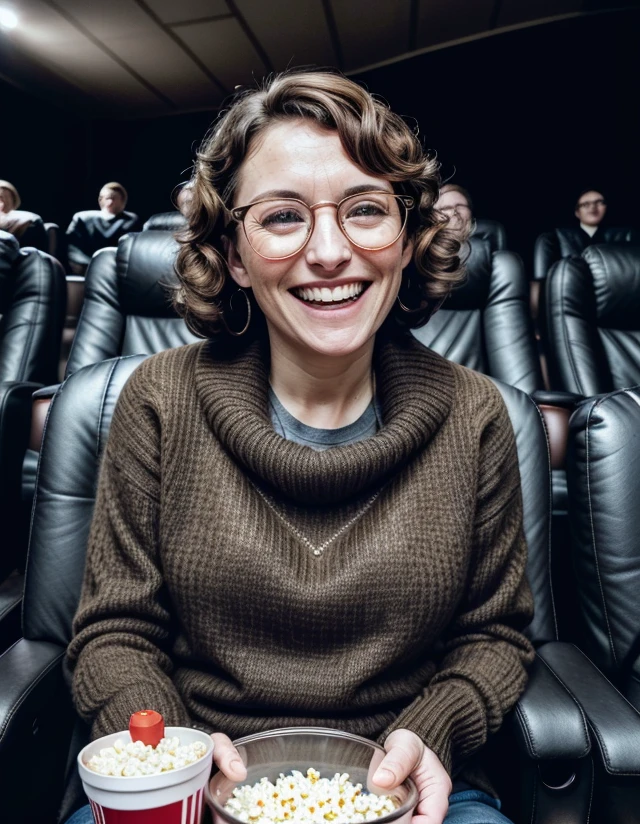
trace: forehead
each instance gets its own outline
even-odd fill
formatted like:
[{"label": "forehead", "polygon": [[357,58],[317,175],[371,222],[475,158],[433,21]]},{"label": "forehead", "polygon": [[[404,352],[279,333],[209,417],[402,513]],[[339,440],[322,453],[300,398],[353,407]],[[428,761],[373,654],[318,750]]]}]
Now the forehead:
[{"label": "forehead", "polygon": [[468,205],[467,200],[463,194],[454,190],[448,190],[441,193],[437,202],[438,207],[464,205]]},{"label": "forehead", "polygon": [[369,182],[373,188],[383,188],[392,191],[393,187],[384,179],[371,174],[360,167],[348,156],[336,131],[323,128],[310,121],[296,120],[273,124],[253,141],[239,170],[236,203],[244,202],[262,192],[270,190],[291,190],[310,198],[321,192],[323,197],[338,199],[343,189]]},{"label": "forehead", "polygon": [[592,190],[587,192],[580,196],[579,200],[579,204],[590,201],[596,199],[604,199],[603,195],[599,192],[595,190]]},{"label": "forehead", "polygon": [[105,187],[100,192],[99,197],[117,197],[122,196],[120,192],[114,189]]}]

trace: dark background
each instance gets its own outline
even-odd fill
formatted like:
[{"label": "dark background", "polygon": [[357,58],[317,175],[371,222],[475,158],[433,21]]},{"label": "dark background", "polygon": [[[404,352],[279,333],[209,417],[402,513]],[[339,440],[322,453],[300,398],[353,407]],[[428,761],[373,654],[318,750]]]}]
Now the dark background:
[{"label": "dark background", "polygon": [[[595,187],[608,198],[610,224],[640,226],[640,196],[636,190],[640,168],[639,86],[640,72],[640,11],[630,10],[571,19],[507,33],[425,54],[356,76],[373,92],[384,97],[395,111],[417,122],[424,145],[437,151],[445,178],[451,176],[472,192],[477,217],[498,219],[506,225],[509,247],[521,252],[529,269],[536,234],[555,226],[572,225],[575,197],[582,188]],[[119,180],[129,190],[129,207],[143,218],[171,208],[170,195],[175,184],[188,178],[194,151],[215,116],[215,111],[143,120],[117,121],[83,117],[81,112],[67,111],[0,81],[0,96],[3,125],[0,134],[0,176],[12,181],[22,194],[23,206],[66,228],[74,210],[96,207],[97,194],[104,181]]]}]

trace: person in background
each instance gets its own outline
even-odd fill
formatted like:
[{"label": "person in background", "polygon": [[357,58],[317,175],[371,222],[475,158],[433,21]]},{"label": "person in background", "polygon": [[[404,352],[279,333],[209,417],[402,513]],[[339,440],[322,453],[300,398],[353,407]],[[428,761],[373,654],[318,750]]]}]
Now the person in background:
[{"label": "person in background", "polygon": [[171,196],[171,202],[175,205],[175,209],[171,211],[154,214],[146,221],[143,227],[143,231],[151,230],[176,232],[186,227],[188,222],[188,209],[193,197],[191,189],[191,181],[179,183],[173,190]]},{"label": "person in background", "polygon": [[66,233],[68,246],[68,258],[70,270],[75,274],[84,274],[93,254],[100,249],[110,246],[117,246],[119,239],[130,231],[137,231],[138,223],[138,215],[125,211],[128,196],[124,186],[117,182],[109,182],[102,187],[99,194],[99,210],[87,210],[75,213]]},{"label": "person in background", "polygon": [[473,232],[473,204],[469,193],[463,186],[448,183],[442,187],[435,208],[449,219],[449,226],[452,230],[463,233],[465,237]]},{"label": "person in background", "polygon": [[8,181],[0,179],[0,230],[8,232],[16,237],[21,247],[34,247],[43,251],[47,250],[48,242],[43,221],[40,216],[32,212],[20,210],[21,200],[18,191],[14,185]]},{"label": "person in background", "polygon": [[605,219],[608,206],[605,196],[597,189],[587,188],[580,193],[575,202],[574,213],[579,222],[578,226],[560,228],[541,234],[536,241],[534,255],[534,280],[544,280],[553,264],[562,258],[572,256],[580,256],[587,247],[595,244],[626,243],[640,244],[640,232],[630,227],[618,227],[610,226]]}]

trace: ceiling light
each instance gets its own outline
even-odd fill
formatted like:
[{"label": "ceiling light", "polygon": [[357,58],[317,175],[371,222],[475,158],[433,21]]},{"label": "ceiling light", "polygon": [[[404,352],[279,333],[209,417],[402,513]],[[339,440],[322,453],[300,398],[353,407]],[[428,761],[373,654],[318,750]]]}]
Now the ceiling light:
[{"label": "ceiling light", "polygon": [[7,8],[0,8],[0,27],[7,29],[12,29],[16,27],[18,23],[18,18],[16,14],[11,10]]}]

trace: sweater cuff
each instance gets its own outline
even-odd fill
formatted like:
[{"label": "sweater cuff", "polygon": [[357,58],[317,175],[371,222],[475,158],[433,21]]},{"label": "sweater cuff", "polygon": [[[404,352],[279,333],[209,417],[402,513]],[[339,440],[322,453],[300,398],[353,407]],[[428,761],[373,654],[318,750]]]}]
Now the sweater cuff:
[{"label": "sweater cuff", "polygon": [[162,715],[166,726],[191,726],[190,718],[176,690],[170,682],[166,686],[155,682],[140,682],[119,691],[101,710],[92,725],[91,734],[92,741],[105,735],[128,730],[130,717],[134,712],[145,709],[153,709]]},{"label": "sweater cuff", "polygon": [[453,761],[470,754],[485,743],[487,735],[487,723],[484,707],[477,692],[472,685],[462,679],[448,679],[426,689],[418,699],[411,703],[383,733],[378,740],[381,745],[394,729],[408,729],[417,734],[427,747],[434,751],[450,776],[453,768]]}]

